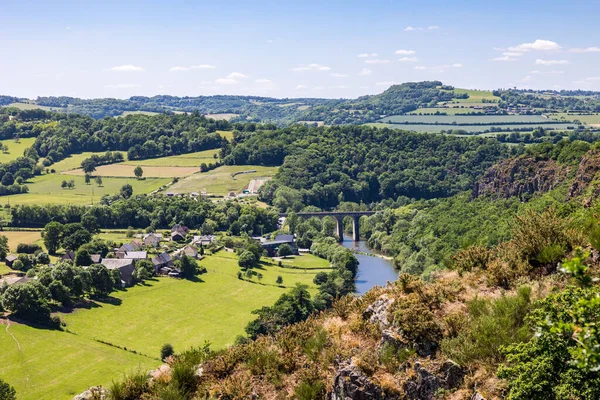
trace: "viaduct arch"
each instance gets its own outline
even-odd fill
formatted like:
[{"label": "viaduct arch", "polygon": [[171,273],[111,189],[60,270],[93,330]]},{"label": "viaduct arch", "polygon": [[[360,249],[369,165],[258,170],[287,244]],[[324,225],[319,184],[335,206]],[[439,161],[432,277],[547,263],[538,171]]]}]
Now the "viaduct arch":
[{"label": "viaduct arch", "polygon": [[[337,224],[337,234],[341,242],[343,239],[343,219],[346,217],[351,217],[353,221],[353,240],[356,241],[360,240],[360,233],[359,220],[361,216],[369,216],[375,214],[376,211],[338,211],[334,211],[330,212],[300,212],[295,214],[302,218],[308,218],[315,217],[322,218],[328,216],[335,217]],[[287,217],[288,213],[281,213],[279,217]]]}]

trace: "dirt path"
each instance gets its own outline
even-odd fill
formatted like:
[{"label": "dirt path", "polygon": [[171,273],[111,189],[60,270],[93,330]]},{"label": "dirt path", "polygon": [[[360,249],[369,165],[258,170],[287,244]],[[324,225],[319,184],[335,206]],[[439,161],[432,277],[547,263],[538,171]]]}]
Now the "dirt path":
[{"label": "dirt path", "polygon": [[7,319],[6,322],[6,331],[13,339],[16,342],[19,352],[21,352],[21,347],[19,342],[16,338],[9,330],[10,324],[10,320]]}]

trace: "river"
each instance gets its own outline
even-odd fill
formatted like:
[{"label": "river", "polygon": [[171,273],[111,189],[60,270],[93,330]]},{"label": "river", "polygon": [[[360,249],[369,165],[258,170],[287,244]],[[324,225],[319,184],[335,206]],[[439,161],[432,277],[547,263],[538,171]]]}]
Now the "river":
[{"label": "river", "polygon": [[388,260],[378,257],[361,253],[373,253],[368,249],[366,241],[362,240],[355,243],[350,236],[345,236],[344,240],[341,244],[346,248],[360,252],[355,254],[359,262],[358,270],[355,282],[356,286],[356,293],[362,295],[375,286],[385,286],[388,281],[395,281],[398,277],[398,271],[394,269],[392,262]]}]

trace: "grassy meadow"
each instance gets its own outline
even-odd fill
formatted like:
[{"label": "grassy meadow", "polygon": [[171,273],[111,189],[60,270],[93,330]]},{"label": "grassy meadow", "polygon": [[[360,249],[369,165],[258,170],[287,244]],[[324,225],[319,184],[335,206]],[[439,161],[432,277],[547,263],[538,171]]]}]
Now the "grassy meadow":
[{"label": "grassy meadow", "polygon": [[41,109],[47,111],[51,111],[64,112],[66,108],[56,107],[52,107],[37,105],[38,104],[27,103],[15,102],[17,103],[12,103],[7,106],[8,107],[12,107],[17,108],[21,110],[26,110]]},{"label": "grassy meadow", "polygon": [[[180,193],[201,192],[205,190],[207,193],[217,195],[225,195],[232,191],[238,193],[253,179],[272,177],[277,171],[279,167],[270,167],[246,165],[244,166],[222,166],[205,173],[196,173],[185,178],[176,183],[169,188],[170,192]],[[232,174],[236,172],[248,171],[250,170],[257,170],[253,173],[241,174],[232,177]]]},{"label": "grassy meadow", "polygon": [[548,129],[561,130],[568,130],[573,128],[574,124],[535,124],[498,125],[445,125],[439,124],[435,125],[411,124],[392,124],[380,122],[365,124],[373,127],[406,130],[418,132],[426,132],[433,133],[451,130],[463,130],[467,132],[478,133],[484,132],[492,127],[497,127],[501,129],[498,133],[509,133],[516,129],[520,129],[527,128],[531,130],[537,127],[541,126]]},{"label": "grassy meadow", "polygon": [[599,126],[600,124],[600,113],[579,115],[580,114],[568,113],[555,113],[553,114],[549,114],[548,116],[553,119],[561,121],[573,121],[577,120],[583,123],[583,124]]},{"label": "grassy meadow", "polygon": [[[105,154],[102,152],[84,152],[82,153],[74,154],[56,163],[51,165],[49,168],[53,169],[58,172],[63,172],[78,169],[81,167],[81,162],[86,159],[94,155],[100,155]],[[125,159],[126,157],[126,152],[121,152]]]},{"label": "grassy meadow", "polygon": [[198,167],[203,163],[214,163],[219,159],[214,157],[215,153],[218,157],[219,149],[215,149],[213,150],[209,150],[198,152],[184,154],[173,156],[139,160],[129,160],[122,163],[126,165],[140,166],[144,167],[148,166],[169,167]]},{"label": "grassy meadow", "polygon": [[454,91],[455,94],[460,94],[467,93],[470,97],[467,99],[455,99],[452,101],[463,103],[481,103],[483,100],[496,102],[500,100],[500,97],[494,96],[492,91],[481,90],[463,89],[455,88]]},{"label": "grassy meadow", "polygon": [[[143,166],[143,178],[165,178],[182,177],[190,175],[195,172],[199,171],[199,167],[184,167],[162,166]],[[93,173],[93,176],[126,178],[135,178],[134,170],[137,167],[121,163],[98,166]],[[77,169],[64,172],[64,175],[84,176],[85,174],[82,169]]]},{"label": "grassy meadow", "polygon": [[32,146],[35,141],[35,138],[21,138],[18,143],[13,139],[0,140],[0,144],[8,146],[8,152],[6,153],[0,152],[0,163],[4,163],[12,161],[18,158],[18,157],[22,157],[25,150]]},{"label": "grassy meadow", "polygon": [[523,124],[527,123],[542,124],[550,122],[554,122],[540,115],[452,115],[394,115],[380,119],[379,122],[387,123],[391,121],[392,123],[401,124],[421,123],[422,124],[438,124],[442,125],[461,124],[467,125],[472,124],[486,124],[507,123],[519,123]]}]

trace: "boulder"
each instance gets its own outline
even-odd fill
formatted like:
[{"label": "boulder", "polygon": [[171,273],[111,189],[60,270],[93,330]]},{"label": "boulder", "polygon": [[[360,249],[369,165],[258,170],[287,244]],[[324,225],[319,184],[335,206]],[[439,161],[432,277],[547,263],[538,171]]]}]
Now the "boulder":
[{"label": "boulder", "polygon": [[363,316],[364,318],[369,319],[370,322],[379,325],[383,329],[389,327],[390,325],[388,309],[393,304],[394,300],[393,298],[389,298],[387,294],[383,294],[374,302],[367,307]]},{"label": "boulder", "polygon": [[415,377],[405,383],[404,387],[406,398],[414,400],[432,400],[436,398],[435,396],[439,389],[443,389],[450,390],[456,388],[461,385],[465,374],[461,367],[451,360],[446,360],[435,374],[429,371],[422,366],[420,362],[415,362],[414,368],[416,373]]},{"label": "boulder", "polygon": [[372,382],[362,371],[349,360],[341,363],[335,376],[332,393],[328,397],[329,400],[376,400],[383,399],[383,392],[381,387]]},{"label": "boulder", "polygon": [[105,400],[108,396],[108,391],[101,386],[94,386],[80,394],[75,396],[72,400]]}]

